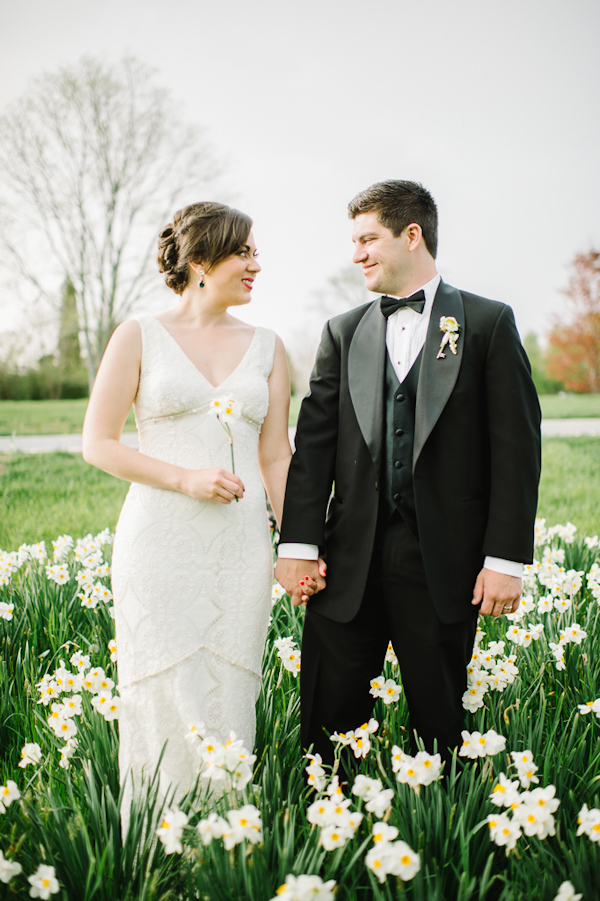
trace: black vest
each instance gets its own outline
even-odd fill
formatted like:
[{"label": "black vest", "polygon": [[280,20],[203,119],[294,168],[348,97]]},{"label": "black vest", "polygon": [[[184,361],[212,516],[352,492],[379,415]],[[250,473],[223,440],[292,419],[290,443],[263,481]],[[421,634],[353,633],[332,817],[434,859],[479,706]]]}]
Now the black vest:
[{"label": "black vest", "polygon": [[382,463],[382,488],[380,513],[386,521],[396,510],[417,539],[418,534],[413,487],[412,470],[415,418],[416,397],[422,352],[421,351],[403,382],[399,382],[388,353],[386,357],[385,382],[385,451]]}]

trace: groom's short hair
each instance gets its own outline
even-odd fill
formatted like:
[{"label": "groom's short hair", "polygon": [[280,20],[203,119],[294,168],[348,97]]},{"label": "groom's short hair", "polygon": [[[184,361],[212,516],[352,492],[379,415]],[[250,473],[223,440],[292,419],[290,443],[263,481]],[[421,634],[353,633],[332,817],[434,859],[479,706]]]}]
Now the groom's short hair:
[{"label": "groom's short hair", "polygon": [[438,219],[437,208],[434,198],[420,183],[401,180],[390,180],[374,184],[358,194],[348,205],[349,217],[353,220],[358,214],[376,212],[381,225],[390,229],[397,238],[411,222],[420,225],[424,242],[431,256],[435,258],[437,253],[437,239]]}]

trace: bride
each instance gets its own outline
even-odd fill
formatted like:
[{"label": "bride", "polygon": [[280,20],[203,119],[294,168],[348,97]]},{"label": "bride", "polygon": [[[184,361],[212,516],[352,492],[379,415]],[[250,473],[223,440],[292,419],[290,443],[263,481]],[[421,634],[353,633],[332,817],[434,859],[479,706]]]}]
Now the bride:
[{"label": "bride", "polygon": [[[248,304],[260,268],[249,216],[219,203],[195,203],[179,211],[159,236],[158,264],[168,286],[181,298],[176,307],[154,317],[144,316],[120,324],[109,342],[91,395],[83,432],[84,460],[109,473],[132,482],[116,528],[112,572],[121,699],[119,767],[125,789],[123,811],[128,812],[134,786],[139,789],[141,774],[152,775],[168,739],[160,771],[161,791],[173,784],[181,794],[194,785],[199,757],[185,737],[192,725],[204,722],[209,733],[225,741],[232,728],[250,749],[255,738],[255,703],[260,689],[261,663],[271,604],[272,555],[264,489],[279,523],[291,451],[288,436],[289,379],[284,344],[270,329],[254,328],[231,315],[228,308]],[[139,453],[120,442],[121,431],[133,402],[140,442]]]}]

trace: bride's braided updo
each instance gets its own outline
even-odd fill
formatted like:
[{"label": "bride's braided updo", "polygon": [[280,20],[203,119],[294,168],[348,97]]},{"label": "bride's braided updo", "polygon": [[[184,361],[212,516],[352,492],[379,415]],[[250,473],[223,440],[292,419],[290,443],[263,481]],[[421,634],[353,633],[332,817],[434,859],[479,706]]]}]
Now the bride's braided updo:
[{"label": "bride's braided updo", "polygon": [[160,272],[164,272],[167,286],[180,296],[188,284],[190,275],[189,262],[200,263],[206,272],[230,255],[237,252],[245,246],[252,224],[250,217],[236,209],[215,202],[201,202],[187,206],[175,213],[172,222],[159,233],[157,262]]}]

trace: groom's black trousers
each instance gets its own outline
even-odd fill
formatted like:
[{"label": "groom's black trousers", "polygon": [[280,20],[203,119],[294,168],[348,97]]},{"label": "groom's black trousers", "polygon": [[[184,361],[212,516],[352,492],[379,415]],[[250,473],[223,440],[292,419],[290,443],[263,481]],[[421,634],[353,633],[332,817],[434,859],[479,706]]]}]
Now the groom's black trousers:
[{"label": "groom's black trousers", "polygon": [[[447,759],[447,749],[460,745],[464,719],[462,696],[467,687],[466,666],[471,658],[477,621],[476,609],[467,620],[447,625],[438,618],[428,591],[419,543],[396,512],[390,520],[379,527],[366,590],[358,614],[349,623],[339,623],[322,616],[308,604],[303,632],[301,681],[302,713],[302,741],[305,748],[311,745],[330,764],[333,759],[333,747],[327,733],[350,731],[371,718],[375,700],[370,694],[370,680],[381,674],[388,641],[392,643],[399,661],[403,687],[409,711],[410,748],[414,751],[413,729],[431,753],[436,738],[439,752]],[[441,552],[439,565],[444,566]]]}]

